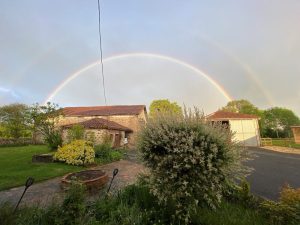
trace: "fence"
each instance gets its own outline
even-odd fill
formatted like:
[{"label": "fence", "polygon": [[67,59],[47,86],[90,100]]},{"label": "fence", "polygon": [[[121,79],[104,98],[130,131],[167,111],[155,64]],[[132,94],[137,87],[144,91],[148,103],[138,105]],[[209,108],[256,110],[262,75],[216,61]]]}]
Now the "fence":
[{"label": "fence", "polygon": [[261,145],[264,146],[279,146],[290,147],[293,143],[294,145],[294,139],[292,138],[261,138]]},{"label": "fence", "polygon": [[272,146],[273,145],[272,138],[261,138],[261,145],[264,146]]}]

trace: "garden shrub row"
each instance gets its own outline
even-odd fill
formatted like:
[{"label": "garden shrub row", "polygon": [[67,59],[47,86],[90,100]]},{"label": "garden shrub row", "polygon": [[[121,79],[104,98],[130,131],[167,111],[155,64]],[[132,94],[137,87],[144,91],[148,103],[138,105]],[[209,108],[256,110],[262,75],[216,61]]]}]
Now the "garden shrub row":
[{"label": "garden shrub row", "polygon": [[[70,189],[61,205],[54,204],[45,208],[31,207],[24,207],[17,211],[16,215],[13,215],[13,209],[12,205],[6,204],[0,206],[0,220],[3,224],[10,225],[94,225],[154,225],[166,225],[170,224],[177,225],[183,225],[179,220],[174,219],[173,215],[173,211],[176,207],[173,202],[168,202],[167,207],[161,207],[157,198],[151,193],[146,179],[142,179],[136,184],[130,185],[115,195],[100,198],[92,202],[86,202],[84,188],[76,183]],[[189,224],[198,225],[294,225],[298,225],[300,220],[276,220],[276,216],[278,216],[278,212],[273,211],[272,216],[267,214],[268,211],[261,207],[248,207],[246,202],[242,200],[246,195],[242,192],[243,188],[239,187],[240,193],[235,193],[241,197],[241,200],[233,202],[223,198],[216,211],[206,206],[197,206],[191,215]],[[261,203],[262,204],[261,200],[255,200]]]},{"label": "garden shrub row", "polygon": [[43,142],[35,142],[31,139],[33,138],[21,137],[23,138],[0,138],[0,147],[10,147],[21,146],[37,144],[43,144]]}]

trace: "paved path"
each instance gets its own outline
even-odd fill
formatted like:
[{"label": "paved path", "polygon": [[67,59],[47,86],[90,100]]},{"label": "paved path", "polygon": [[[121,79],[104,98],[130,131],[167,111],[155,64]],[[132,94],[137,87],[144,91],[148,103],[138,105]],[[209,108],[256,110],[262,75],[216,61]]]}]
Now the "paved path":
[{"label": "paved path", "polygon": [[[48,204],[53,201],[61,202],[64,197],[65,193],[60,186],[60,177],[58,178],[52,179],[42,182],[35,184],[29,188],[26,194],[23,199],[22,204],[38,204],[44,206]],[[126,160],[122,160],[117,162],[112,163],[95,168],[104,170],[111,179],[112,173],[115,168],[119,168],[119,172],[115,179],[113,184],[111,190],[117,190],[135,181],[138,174],[144,170],[143,165],[135,162]],[[8,201],[14,204],[16,204],[20,197],[25,187],[17,187],[9,190],[0,192],[0,203]]]},{"label": "paved path", "polygon": [[300,155],[276,152],[260,148],[249,148],[249,151],[255,156],[254,160],[247,162],[250,167],[255,168],[251,175],[247,178],[251,185],[252,192],[260,196],[274,200],[278,200],[280,190],[282,186],[286,183],[295,188],[300,188]]}]

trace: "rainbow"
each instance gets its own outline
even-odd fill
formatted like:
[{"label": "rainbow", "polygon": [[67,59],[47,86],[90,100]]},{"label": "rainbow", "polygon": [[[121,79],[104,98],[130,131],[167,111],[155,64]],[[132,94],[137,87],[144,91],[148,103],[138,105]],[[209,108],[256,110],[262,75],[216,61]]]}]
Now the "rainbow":
[{"label": "rainbow", "polygon": [[[157,54],[149,53],[128,53],[126,54],[121,54],[109,57],[104,59],[102,63],[105,63],[119,59],[121,59],[137,57],[153,58],[165,60],[183,66],[187,68],[206,79],[209,83],[213,85],[226,99],[228,101],[232,101],[233,99],[227,91],[215,80],[209,75],[196,67],[188,63],[178,59],[169,56]],[[99,65],[99,61],[95,61],[83,67],[78,70],[70,75],[57,86],[47,97],[44,102],[44,104],[53,100],[53,99],[67,84],[83,73],[89,70],[94,67]]]},{"label": "rainbow", "polygon": [[205,35],[200,35],[199,38],[209,44],[222,52],[229,58],[236,63],[245,71],[248,78],[254,82],[258,88],[262,93],[269,104],[270,106],[274,106],[275,105],[274,100],[271,95],[263,85],[261,81],[257,78],[259,77],[254,69],[247,64],[243,61],[236,55],[233,52],[226,48],[218,42],[209,37]]}]

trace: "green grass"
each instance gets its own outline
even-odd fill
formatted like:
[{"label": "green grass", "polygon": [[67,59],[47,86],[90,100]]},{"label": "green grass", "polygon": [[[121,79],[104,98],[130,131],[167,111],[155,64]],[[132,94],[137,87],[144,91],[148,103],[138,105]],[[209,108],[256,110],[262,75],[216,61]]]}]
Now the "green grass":
[{"label": "green grass", "polygon": [[221,207],[214,211],[207,209],[200,209],[197,214],[193,219],[196,224],[207,225],[263,225],[268,224],[266,218],[262,217],[259,213],[252,209],[243,207],[242,205],[234,204],[235,203],[222,202]]},{"label": "green grass", "polygon": [[26,179],[30,176],[34,178],[36,182],[63,175],[70,172],[78,171],[83,169],[83,167],[74,166],[68,165],[61,163],[32,163],[31,160],[33,155],[36,154],[49,153],[50,151],[47,146],[41,145],[28,145],[30,146],[12,147],[0,147],[0,190],[4,190],[13,187],[24,185]]},{"label": "green grass", "polygon": [[300,144],[296,144],[293,140],[275,139],[272,139],[272,145],[275,146],[289,147],[293,148],[300,149]]},{"label": "green grass", "polygon": [[[30,206],[25,207],[17,211],[17,215],[13,215],[13,205],[5,204],[0,205],[0,221],[4,221],[4,224],[11,225],[37,224],[44,225],[54,224],[103,225],[129,225],[133,224],[138,225],[153,225],[151,224],[163,225],[170,224],[172,215],[174,215],[174,208],[171,204],[166,207],[158,205],[157,199],[149,193],[149,189],[138,185],[129,185],[117,195],[111,195],[106,198],[101,198],[92,204],[87,205],[84,199],[84,194],[83,189],[78,186],[73,186],[69,191],[62,205],[53,204],[45,208],[41,208]],[[283,225],[289,225],[286,223],[273,223],[268,218],[263,216],[262,208],[253,209],[245,206],[242,202],[238,203],[233,203],[229,202],[224,199],[220,207],[215,210],[204,208],[197,208],[196,213],[192,216],[191,224],[194,225]],[[171,224],[180,225],[177,219]]]},{"label": "green grass", "polygon": [[[96,218],[101,218],[102,224],[134,224],[141,225],[160,224],[158,225],[166,224],[170,224],[172,215],[174,215],[174,206],[168,205],[165,209],[163,206],[159,206],[155,197],[150,194],[147,188],[135,185],[129,185],[120,193],[115,197],[110,198],[106,201],[102,200],[96,203]],[[197,208],[197,212],[191,217],[191,224],[196,225],[264,225],[269,224],[267,218],[263,217],[259,212],[254,209],[248,208],[239,203],[231,203],[224,200],[216,210],[212,210],[208,208]]]}]

